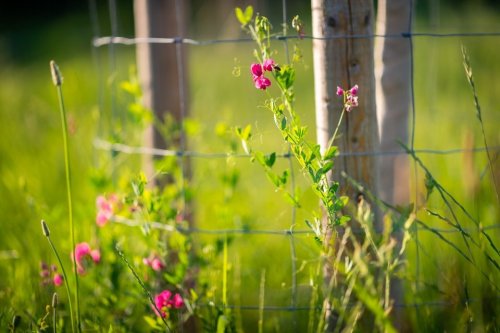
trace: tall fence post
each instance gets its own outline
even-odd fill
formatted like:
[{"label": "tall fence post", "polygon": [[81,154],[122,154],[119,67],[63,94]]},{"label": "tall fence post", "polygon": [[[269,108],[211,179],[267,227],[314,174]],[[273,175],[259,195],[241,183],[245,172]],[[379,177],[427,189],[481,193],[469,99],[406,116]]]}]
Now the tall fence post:
[{"label": "tall fence post", "polygon": [[[324,148],[333,134],[341,113],[343,100],[336,95],[336,86],[343,86],[346,90],[355,84],[359,84],[359,107],[346,114],[340,129],[341,134],[337,139],[336,144],[341,152],[351,153],[376,151],[378,146],[378,134],[375,101],[375,89],[373,47],[373,25],[374,15],[373,0],[312,0],[313,35],[318,38],[313,41],[314,71],[316,114],[317,138],[319,144]],[[345,156],[336,160],[334,177],[340,181],[340,171],[344,171],[371,190],[376,190],[376,164],[373,156]],[[347,184],[341,182],[342,188],[352,200],[355,196],[354,189]]]},{"label": "tall fence post", "polygon": [[[166,113],[170,113],[178,123],[182,123],[183,109],[186,104],[186,80],[182,77],[186,72],[186,51],[184,45],[168,44],[156,44],[146,42],[137,44],[137,53],[138,73],[143,93],[143,102],[145,106],[153,111],[157,119],[163,120]],[[171,38],[184,36],[185,1],[167,0],[156,1],[142,0],[135,0],[134,4],[135,26],[136,37],[156,37]],[[168,144],[160,134],[153,126],[149,126],[145,133],[145,145],[148,147],[161,148],[165,149]],[[148,156],[144,161],[144,170],[147,175],[154,175],[153,159]],[[177,47],[181,48],[180,59]]]},{"label": "tall fence post", "polygon": [[[312,0],[312,14],[313,34],[316,38],[313,41],[314,72],[317,139],[323,150],[332,136],[341,115],[343,100],[336,95],[336,87],[340,86],[346,89],[359,84],[359,107],[346,114],[340,129],[340,135],[335,143],[341,152],[351,153],[376,151],[378,146],[377,120],[376,116],[373,48],[373,38],[364,36],[373,34],[374,9],[372,0]],[[354,188],[341,179],[340,172],[344,171],[369,189],[376,192],[376,164],[373,156],[345,156],[337,159],[332,177],[341,182],[341,190],[354,201],[356,194]],[[325,281],[329,281],[333,269],[325,264],[323,275]],[[331,230],[324,226],[327,244],[337,243],[330,241],[332,236]],[[334,321],[334,315],[327,310],[327,321]]]},{"label": "tall fence post", "polygon": [[[378,38],[375,43],[376,99],[381,151],[396,151],[401,150],[398,140],[406,144],[408,140],[408,117],[410,101],[410,46],[406,38]],[[392,204],[409,204],[409,160],[407,155],[382,155],[377,158],[379,170],[378,176],[379,180],[378,196],[383,200]],[[379,0],[378,5],[376,31],[378,35],[401,35],[411,32],[411,0]],[[404,303],[404,287],[401,279],[393,278],[391,282],[390,297],[396,303]],[[395,307],[392,313],[393,322],[398,331],[407,331],[408,319],[403,308]],[[402,234],[400,233],[396,236],[401,243]]]}]

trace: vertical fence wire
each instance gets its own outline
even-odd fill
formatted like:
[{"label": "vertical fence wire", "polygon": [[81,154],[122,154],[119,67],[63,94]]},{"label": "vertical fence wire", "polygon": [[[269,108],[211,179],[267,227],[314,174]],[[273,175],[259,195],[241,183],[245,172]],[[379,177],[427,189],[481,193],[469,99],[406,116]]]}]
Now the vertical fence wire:
[{"label": "vertical fence wire", "polygon": [[[409,20],[408,29],[408,38],[410,58],[410,107],[411,117],[410,150],[414,153],[415,145],[416,119],[415,87],[414,84],[415,83],[414,76],[414,59],[413,38],[412,34],[413,30],[414,1],[410,0]],[[419,239],[418,228],[414,228],[415,240],[415,268],[415,291],[418,296],[420,285],[420,260]],[[414,196],[415,194],[414,213],[416,214],[418,207],[418,172],[416,160],[413,160],[414,176]],[[418,303],[415,309],[417,320],[415,321],[418,329],[420,320],[420,311]]]},{"label": "vertical fence wire", "polygon": [[[291,259],[291,297],[290,306],[294,308],[297,304],[297,270],[296,265],[297,261],[294,235],[293,233],[296,222],[296,211],[297,209],[295,204],[293,204],[291,210],[291,222],[289,235],[289,239]],[[289,144],[287,158],[290,171],[290,191],[293,198],[296,196],[295,190],[296,184],[294,168],[290,144]],[[287,36],[288,29],[287,20],[287,0],[282,0],[282,28],[283,36]],[[284,48],[287,64],[290,64],[290,57],[288,43],[288,39],[284,38],[283,41]]]},{"label": "vertical fence wire", "polygon": [[[109,93],[111,116],[110,126],[110,130],[114,141],[117,135],[116,130],[114,127],[115,122],[118,121],[117,113],[116,100],[116,63],[115,46],[111,42],[108,47],[108,51],[109,77],[111,78],[111,82],[109,82]],[[114,0],[108,0],[108,4],[109,16],[111,24],[111,38],[118,36],[118,23],[116,1]],[[111,159],[110,163],[111,165],[112,179],[113,185],[117,183],[115,165],[116,167],[115,155],[111,153]]]},{"label": "vertical fence wire", "polygon": [[[186,96],[185,87],[183,49],[184,45],[180,41],[175,43],[176,56],[177,72],[179,95],[180,123],[180,129],[181,133],[179,143],[181,151],[186,151],[186,132],[185,130],[186,106],[185,100]],[[182,202],[181,215],[182,219],[186,219],[186,209],[188,209],[186,198],[186,182],[185,178],[187,174],[186,165],[184,156],[180,156],[178,159],[181,175],[180,183],[182,198]],[[184,28],[181,20],[185,10],[180,6],[179,0],[175,0],[176,22],[176,28],[178,36],[182,39],[184,32]]]}]

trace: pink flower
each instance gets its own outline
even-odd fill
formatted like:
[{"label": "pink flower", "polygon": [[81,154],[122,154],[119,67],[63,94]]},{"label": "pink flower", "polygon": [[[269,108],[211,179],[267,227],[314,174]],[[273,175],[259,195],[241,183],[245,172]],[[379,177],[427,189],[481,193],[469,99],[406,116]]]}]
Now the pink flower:
[{"label": "pink flower", "polygon": [[62,275],[57,273],[58,274],[55,274],[53,278],[53,282],[55,286],[61,286],[63,284],[64,280],[63,276]]},{"label": "pink flower", "polygon": [[344,100],[344,105],[345,111],[349,112],[354,108],[359,106],[358,100],[358,96],[357,96],[359,88],[357,84],[353,86],[353,87],[346,91],[344,91],[341,87],[337,86],[337,90],[336,94],[339,96],[343,96]]},{"label": "pink flower", "polygon": [[350,90],[351,95],[356,96],[358,92],[359,87],[358,86],[357,84],[353,86]]},{"label": "pink flower", "polygon": [[344,92],[342,88],[338,86],[337,85],[337,90],[336,92],[337,96],[343,96]]},{"label": "pink flower", "polygon": [[262,65],[262,68],[266,71],[273,71],[274,67],[275,67],[275,63],[273,59],[266,59]]},{"label": "pink flower", "polygon": [[264,76],[264,71],[272,71],[277,67],[273,59],[266,59],[263,64],[253,63],[251,66],[251,72],[255,87],[258,89],[264,90],[271,85],[271,81]]},{"label": "pink flower", "polygon": [[255,86],[257,89],[266,90],[267,87],[271,85],[271,81],[267,78],[263,76],[254,78],[254,82]]},{"label": "pink flower", "polygon": [[151,267],[152,269],[156,271],[160,271],[164,269],[165,267],[165,265],[160,258],[160,257],[155,254],[151,254],[148,258],[144,258],[143,261],[144,264]]},{"label": "pink flower", "polygon": [[184,302],[180,294],[176,293],[174,296],[172,303],[174,307],[174,308],[178,309],[184,306]]},{"label": "pink flower", "polygon": [[254,77],[259,77],[263,75],[263,69],[261,64],[253,63],[251,66],[251,71]]},{"label": "pink flower", "polygon": [[172,294],[169,290],[165,290],[160,293],[160,294],[156,295],[154,300],[155,302],[156,308],[160,311],[159,314],[155,308],[155,310],[156,314],[163,317],[166,317],[169,306],[170,298]]},{"label": "pink flower", "polygon": [[[77,268],[77,272],[80,274],[85,274],[86,270],[90,262],[99,263],[101,258],[100,255],[100,251],[96,249],[92,250],[87,242],[83,242],[76,245],[74,253],[74,258],[76,262]],[[71,256],[73,260],[73,252]]]},{"label": "pink flower", "polygon": [[156,307],[160,312],[154,309],[155,313],[159,316],[166,317],[169,309],[173,308],[178,309],[182,308],[184,306],[184,302],[181,296],[177,293],[172,297],[172,292],[168,290],[163,290],[161,293],[155,296],[154,300]]},{"label": "pink flower", "polygon": [[96,217],[96,223],[100,228],[107,224],[112,217],[114,213],[118,200],[117,196],[115,194],[111,194],[108,198],[102,195],[98,196],[96,200],[96,206],[98,211]]},{"label": "pink flower", "polygon": [[347,113],[348,112],[350,112],[353,108],[358,106],[358,98],[359,97],[350,95],[347,97],[347,101],[345,105]]}]

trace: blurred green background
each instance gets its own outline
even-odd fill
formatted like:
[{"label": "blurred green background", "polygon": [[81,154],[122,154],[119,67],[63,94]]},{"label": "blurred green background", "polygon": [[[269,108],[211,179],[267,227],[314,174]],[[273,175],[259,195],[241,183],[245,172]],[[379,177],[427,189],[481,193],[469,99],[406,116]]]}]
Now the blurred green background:
[{"label": "blurred green background", "polygon": [[[69,116],[75,211],[78,239],[84,240],[95,236],[95,198],[101,191],[95,184],[106,153],[93,148],[93,140],[98,136],[108,139],[110,135],[102,121],[111,114],[111,94],[116,93],[114,102],[118,112],[125,112],[129,97],[116,87],[129,77],[129,70],[135,63],[135,49],[130,46],[117,46],[112,61],[106,47],[92,50],[91,41],[94,32],[87,2],[54,1],[49,3],[33,2],[31,10],[11,2],[2,11],[0,25],[0,226],[0,323],[9,322],[11,314],[24,309],[39,318],[51,296],[39,284],[39,261],[54,261],[40,229],[40,218],[47,220],[60,249],[68,253],[63,154],[57,95],[50,78],[49,60],[56,59],[64,75],[63,89]],[[418,38],[414,39],[416,120],[415,147],[440,150],[483,146],[483,141],[470,90],[462,66],[461,43],[468,48],[482,110],[487,139],[492,151],[495,171],[499,180],[500,110],[498,45],[499,37],[476,37]],[[189,149],[201,152],[223,152],[231,148],[215,134],[216,125],[222,122],[230,126],[252,125],[254,132],[253,144],[265,150],[286,151],[266,110],[258,107],[265,101],[261,93],[253,89],[247,70],[252,58],[253,45],[248,43],[189,46],[189,111],[199,128],[189,139]],[[246,159],[193,159],[192,164],[196,224],[205,229],[240,228],[286,230],[291,224],[291,208],[280,193],[276,193],[259,166]],[[421,311],[427,317],[426,331],[460,330],[466,312],[462,304],[452,297],[460,298],[466,285],[471,296],[481,301],[470,303],[477,330],[498,327],[500,310],[493,294],[481,276],[434,236],[420,232],[421,248],[418,266],[414,242],[408,255],[409,271],[419,270],[423,292],[409,291],[408,302],[450,301],[454,306],[423,307]],[[231,240],[229,260],[231,265],[229,293],[233,304],[239,296],[241,305],[258,305],[261,270],[266,270],[266,306],[288,306],[291,301],[291,263],[289,238],[281,235],[240,235]],[[485,226],[499,224],[499,212],[485,153],[459,154],[445,155],[421,154],[421,158],[444,187],[451,193]],[[415,31],[443,33],[464,32],[500,32],[500,8],[495,1],[463,1],[457,2],[417,1]],[[245,3],[218,1],[192,1],[189,9],[188,36],[197,39],[223,39],[243,36],[233,14],[234,7]],[[311,41],[300,41],[305,62],[297,68],[297,109],[314,137],[314,107]],[[314,266],[316,248],[311,236],[295,236],[299,306],[308,306],[310,268]],[[287,331],[298,317],[300,327],[306,327],[307,312],[301,313],[275,311],[264,314],[266,331]],[[133,36],[133,6],[131,1],[120,1],[117,8],[119,36]],[[296,179],[303,193],[304,209],[298,210],[297,229],[305,229],[304,219],[315,200],[295,165]],[[281,2],[257,1],[256,11],[268,16],[278,30],[281,22]],[[311,34],[309,2],[289,1],[288,16],[300,15],[306,23],[306,34]],[[236,169],[240,180],[230,203],[225,202],[222,176]],[[110,35],[110,23],[107,2],[98,1],[100,35]],[[139,171],[139,157],[124,157],[115,168],[132,174]],[[255,330],[258,313],[252,310],[241,314],[247,331]],[[115,231],[132,250],[134,229],[121,228]],[[214,258],[213,271],[201,272],[213,277],[214,285],[220,280],[221,256]],[[417,180],[411,179],[412,187],[417,186],[420,203],[424,198],[424,178],[420,172]],[[220,242],[221,236],[194,235],[196,241],[205,244]],[[440,211],[447,207],[434,195],[428,205]],[[499,274],[485,264],[484,268],[493,280],[498,282]],[[429,219],[422,213],[420,217],[431,225],[443,227],[443,222]],[[498,245],[500,228],[488,232]],[[220,301],[221,285],[214,287]],[[459,243],[459,236],[449,235],[450,239]],[[276,43],[276,50],[283,51],[282,43]],[[283,53],[277,55],[278,61],[284,60]],[[280,161],[279,167],[286,167],[286,161]],[[136,138],[125,143],[138,143]],[[236,67],[242,75],[234,75]]]}]

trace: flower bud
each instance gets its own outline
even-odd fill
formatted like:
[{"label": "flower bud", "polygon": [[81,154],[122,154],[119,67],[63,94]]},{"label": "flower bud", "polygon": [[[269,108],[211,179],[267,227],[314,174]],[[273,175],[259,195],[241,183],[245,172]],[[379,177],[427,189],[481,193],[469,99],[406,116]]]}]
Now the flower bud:
[{"label": "flower bud", "polygon": [[50,63],[51,73],[53,82],[55,86],[61,86],[62,84],[63,78],[58,66],[57,65],[55,62],[56,61],[51,60]]},{"label": "flower bud", "polygon": [[50,235],[50,231],[45,221],[43,220],[41,220],[42,229],[43,233],[46,237],[49,237]]}]

